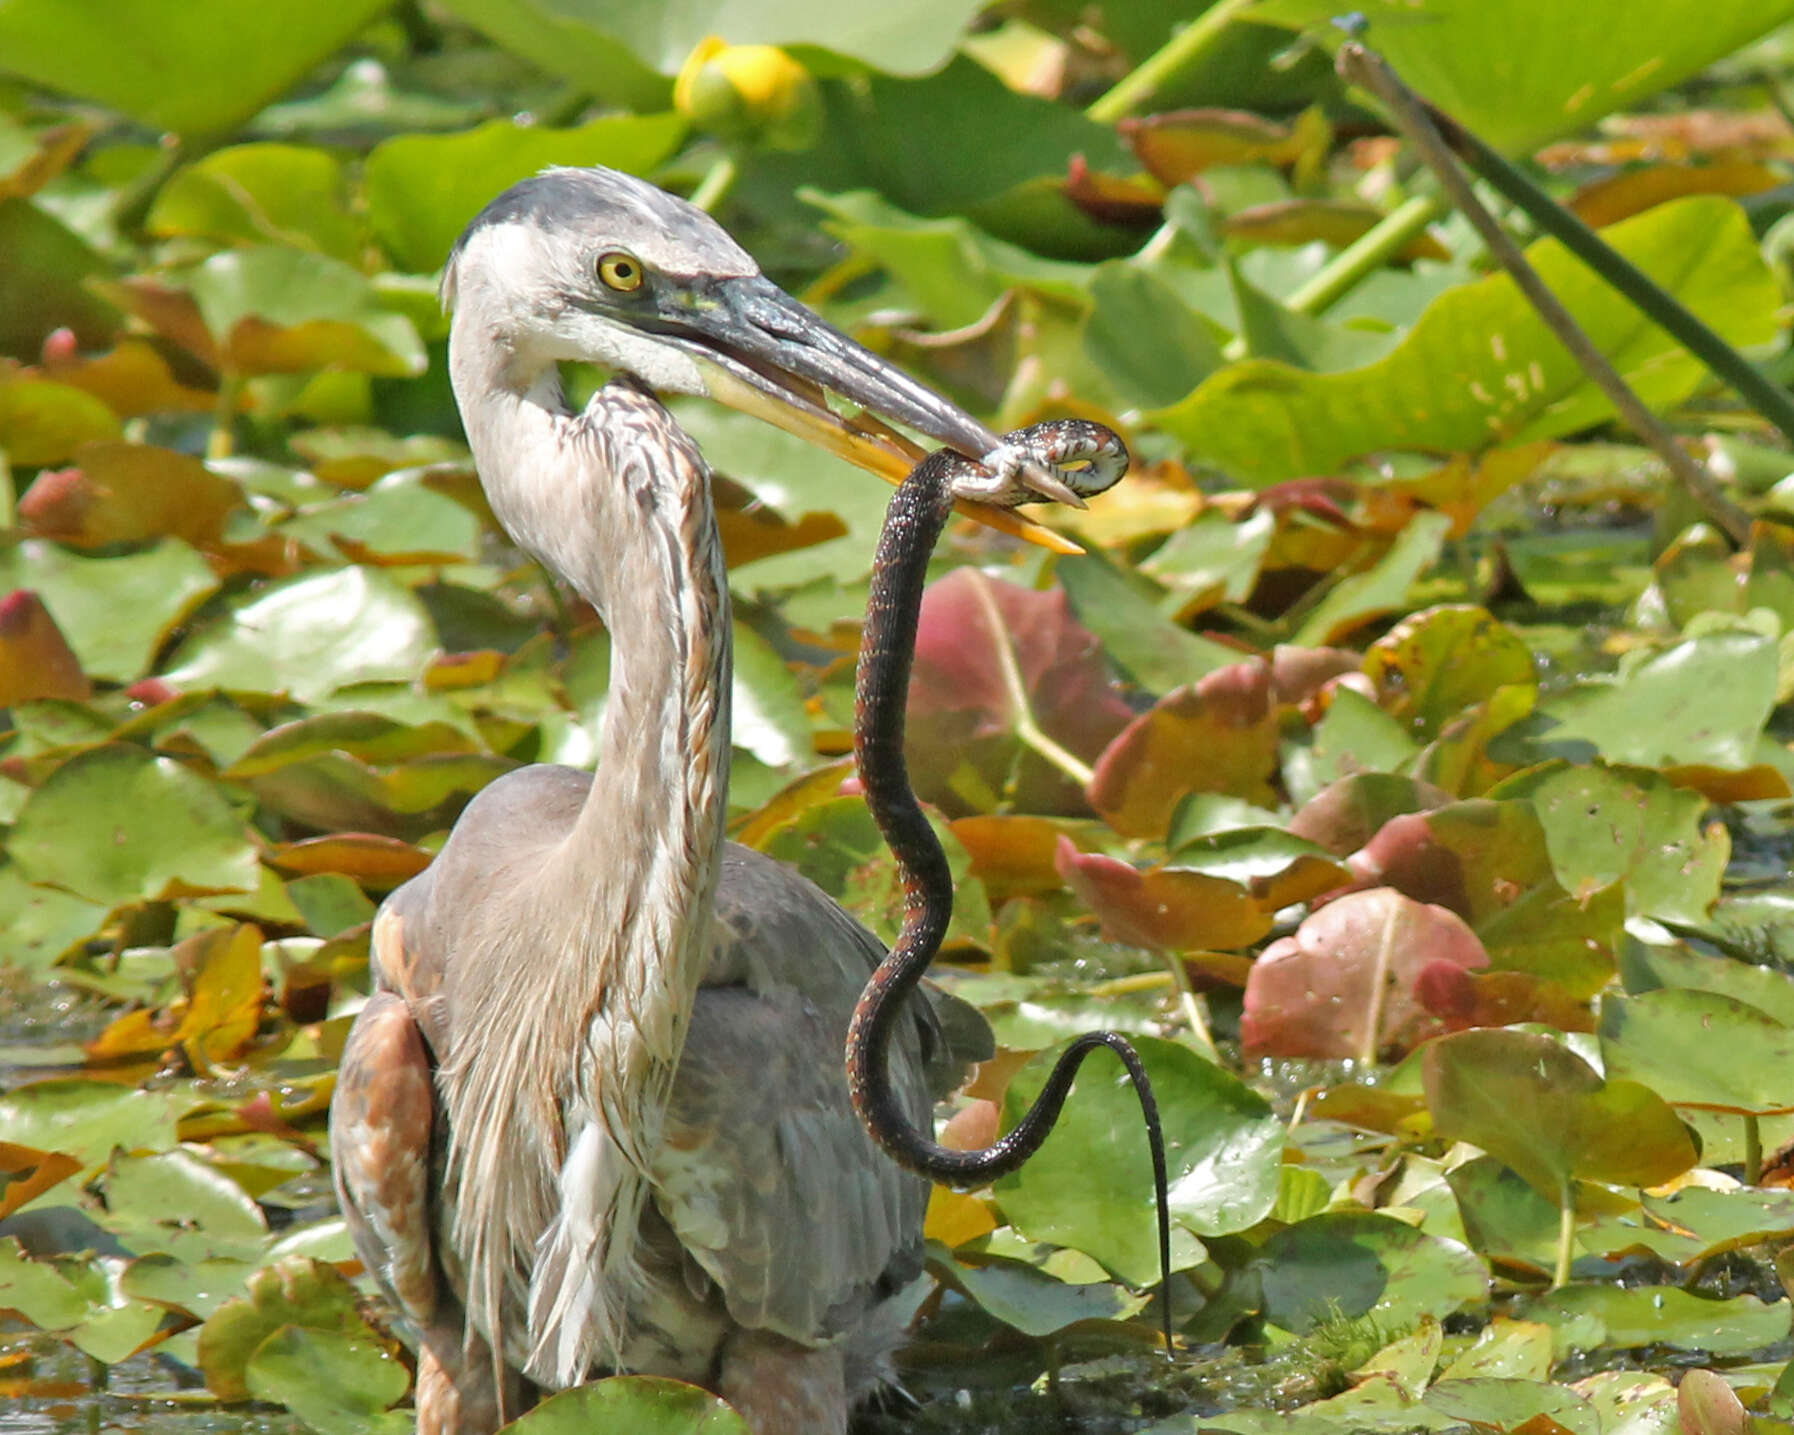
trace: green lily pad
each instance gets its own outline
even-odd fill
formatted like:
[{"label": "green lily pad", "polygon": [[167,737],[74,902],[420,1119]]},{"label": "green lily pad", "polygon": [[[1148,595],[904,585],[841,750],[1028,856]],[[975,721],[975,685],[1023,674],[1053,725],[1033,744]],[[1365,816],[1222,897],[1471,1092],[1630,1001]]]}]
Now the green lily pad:
[{"label": "green lily pad", "polygon": [[661,1377],[621,1375],[549,1396],[524,1416],[503,1428],[514,1435],[587,1435],[598,1429],[628,1430],[631,1435],[752,1435],[746,1422],[721,1399],[697,1387]]},{"label": "green lily pad", "polygon": [[1757,742],[1776,700],[1777,662],[1775,639],[1756,632],[1734,629],[1710,632],[1624,663],[1614,678],[1578,682],[1542,698],[1534,712],[1495,742],[1493,752],[1509,760],[1524,761],[1555,757],[1584,762],[1598,755],[1612,762],[1642,765],[1699,764],[1738,769],[1754,762]]},{"label": "green lily pad", "polygon": [[1332,1320],[1370,1318],[1382,1329],[1406,1328],[1428,1315],[1438,1319],[1486,1304],[1490,1280],[1482,1261],[1459,1243],[1423,1233],[1389,1216],[1359,1212],[1334,1212],[1313,1217],[1273,1234],[1252,1263],[1262,1290],[1264,1319],[1284,1330],[1303,1335]]},{"label": "green lily pad", "polygon": [[[1315,725],[1310,745],[1285,756],[1285,764],[1301,791],[1316,793],[1361,778],[1392,776],[1404,769],[1419,751],[1419,745],[1404,724],[1358,690],[1342,686],[1334,692],[1320,721]],[[1365,833],[1365,841],[1375,832]]]},{"label": "green lily pad", "polygon": [[[1504,274],[1451,289],[1432,304],[1397,348],[1375,364],[1339,373],[1307,373],[1273,360],[1247,360],[1212,375],[1189,398],[1152,416],[1200,460],[1254,485],[1336,470],[1351,458],[1390,449],[1453,453],[1567,434],[1607,417],[1607,404]],[[1736,346],[1769,341],[1776,292],[1742,210],[1728,199],[1696,197],[1661,206],[1610,228],[1604,237]],[[1704,378],[1705,369],[1552,240],[1529,247],[1528,259],[1647,404],[1661,408],[1682,400]]]},{"label": "green lily pad", "polygon": [[97,931],[110,911],[109,904],[92,902],[56,888],[28,883],[14,862],[0,867],[0,909],[10,914],[4,930],[0,930],[0,967],[11,965],[33,970],[46,968]]},{"label": "green lily pad", "polygon": [[601,165],[639,174],[649,172],[674,150],[686,134],[686,121],[677,114],[604,116],[575,129],[561,129],[496,119],[456,135],[403,134],[383,141],[368,157],[363,175],[369,215],[375,234],[403,269],[424,274],[439,268],[470,219],[501,190],[549,165]]},{"label": "green lily pad", "polygon": [[1751,1294],[1727,1299],[1707,1299],[1676,1287],[1646,1286],[1625,1288],[1609,1285],[1574,1285],[1524,1303],[1523,1317],[1563,1330],[1565,1342],[1582,1349],[1625,1349],[1659,1345],[1704,1352],[1713,1357],[1736,1357],[1760,1351],[1789,1338],[1790,1308],[1786,1301],[1767,1304]]},{"label": "green lily pad", "polygon": [[224,1303],[206,1321],[199,1340],[199,1356],[209,1389],[222,1400],[250,1399],[249,1368],[256,1352],[267,1339],[284,1329],[299,1328],[341,1335],[362,1342],[378,1340],[358,1310],[359,1299],[353,1285],[329,1265],[302,1257],[290,1257],[256,1271],[249,1281],[246,1293]]},{"label": "green lily pad", "polygon": [[[1366,42],[1384,54],[1409,85],[1499,148],[1514,153],[1530,150],[1554,136],[1589,127],[1606,113],[1636,107],[1644,97],[1668,88],[1794,15],[1789,0],[1721,0],[1697,10],[1671,6],[1641,12],[1626,0],[1597,0],[1569,7],[1552,0],[1505,0],[1499,8],[1441,0],[1370,0],[1356,8],[1369,22]],[[1254,19],[1323,26],[1338,11],[1325,0],[1271,0],[1253,10]]]},{"label": "green lily pad", "polygon": [[351,684],[408,681],[420,674],[437,643],[426,611],[412,592],[373,568],[351,566],[307,574],[266,588],[226,618],[216,621],[180,645],[163,677],[178,687],[216,686],[240,691],[285,692],[302,702],[315,702]]},{"label": "green lily pad", "polygon": [[84,751],[57,769],[27,800],[12,833],[11,855],[26,879],[53,884],[88,900],[111,905],[217,892],[254,890],[258,881],[258,856],[242,823],[217,785],[174,760],[123,744],[109,744]]},{"label": "green lily pad", "polygon": [[1602,1424],[1597,1411],[1577,1394],[1561,1386],[1528,1379],[1479,1376],[1443,1379],[1425,1393],[1425,1407],[1465,1421],[1475,1428],[1487,1426],[1507,1430],[1517,1429],[1536,1419],[1539,1428],[1568,1431],[1573,1435],[1600,1435]]},{"label": "green lily pad", "polygon": [[1794,1029],[1764,1012],[1720,993],[1686,988],[1666,988],[1630,996],[1609,996],[1602,1001],[1600,1030],[1604,1065],[1608,1072],[1647,1084],[1667,1101],[1750,1115],[1787,1114],[1794,1105],[1785,1077],[1794,1059]]},{"label": "green lily pad", "polygon": [[1452,526],[1449,516],[1436,512],[1419,512],[1409,521],[1385,554],[1369,569],[1343,578],[1318,604],[1296,632],[1296,643],[1314,645],[1332,643],[1371,621],[1407,606],[1409,590],[1424,570],[1435,561]]},{"label": "green lily pad", "polygon": [[140,552],[92,559],[37,539],[0,552],[0,588],[30,588],[39,594],[86,672],[94,678],[128,684],[144,674],[158,649],[177,625],[217,588],[217,579],[203,559],[187,544],[172,537]]},{"label": "green lily pad", "polygon": [[1576,1177],[1629,1185],[1657,1185],[1689,1169],[1699,1157],[1698,1145],[1664,1100],[1638,1081],[1602,1078],[1582,1059],[1551,1038],[1515,1030],[1477,1029],[1442,1037],[1425,1048],[1423,1067],[1428,1102],[1437,1131],[1446,1139],[1471,1141],[1515,1169],[1542,1195],[1560,1204]]},{"label": "green lily pad", "polygon": [[405,1435],[416,1427],[410,1416],[389,1410],[407,1391],[410,1381],[407,1371],[380,1340],[343,1331],[284,1325],[262,1341],[246,1363],[244,1376],[251,1398],[283,1405],[321,1435]]},{"label": "green lily pad", "polygon": [[246,6],[231,0],[196,0],[172,10],[158,0],[122,0],[98,10],[75,0],[14,0],[0,11],[0,51],[4,69],[44,86],[100,102],[154,128],[189,134],[214,133],[248,117],[356,34],[385,7],[386,0],[351,0],[322,8],[299,0],[277,0]]},{"label": "green lily pad", "polygon": [[241,374],[286,374],[328,367],[391,377],[412,377],[427,365],[423,347],[410,320],[381,306],[371,284],[357,269],[324,255],[288,247],[265,246],[224,251],[203,262],[184,281],[227,367]]},{"label": "green lily pad", "polygon": [[1079,556],[1058,560],[1055,573],[1070,598],[1078,619],[1101,639],[1108,656],[1142,687],[1163,694],[1183,685],[1193,683],[1218,669],[1240,661],[1239,651],[1184,629],[1163,616],[1157,604],[1163,596],[1155,585],[1128,572],[1096,549]]},{"label": "green lily pad", "polygon": [[[1144,1287],[1158,1280],[1157,1235],[1149,1155],[1137,1099],[1118,1062],[1108,1053],[1093,1052],[1080,1070],[1076,1086],[1047,1142],[1021,1170],[996,1183],[997,1198],[1010,1222],[1028,1237],[1085,1251],[1131,1284]],[[1174,1224],[1208,1237],[1245,1230],[1267,1215],[1276,1201],[1282,1130],[1268,1104],[1243,1083],[1182,1044],[1141,1037],[1134,1042],[1150,1073],[1164,1131]],[[1057,1053],[1038,1056],[1012,1079],[1004,1100],[1005,1123],[1012,1126],[1036,1099]]]},{"label": "green lily pad", "polygon": [[1394,887],[1417,900],[1446,906],[1467,920],[1488,952],[1494,970],[1524,971],[1557,983],[1577,996],[1593,995],[1612,974],[1612,945],[1619,938],[1624,917],[1624,891],[1617,885],[1579,896],[1567,892],[1555,878],[1540,821],[1528,801],[1474,799],[1389,819],[1350,863],[1361,879]]},{"label": "green lily pad", "polygon": [[186,1149],[178,1148],[144,1156],[113,1154],[104,1181],[106,1213],[103,1223],[137,1253],[159,1252],[190,1262],[223,1256],[247,1260],[259,1254],[268,1240],[268,1226],[258,1206],[233,1180]]},{"label": "green lily pad", "polygon": [[1110,1282],[1069,1283],[1022,1261],[980,1259],[972,1263],[936,1253],[949,1279],[992,1316],[1025,1335],[1045,1338],[1081,1321],[1124,1320],[1144,1309],[1147,1299]]},{"label": "green lily pad", "polygon": [[18,1086],[0,1096],[0,1125],[11,1142],[49,1151],[61,1151],[81,1161],[84,1168],[104,1163],[115,1149],[161,1151],[175,1146],[177,1120],[199,1100],[180,1091],[140,1090],[107,1082],[79,1079],[57,1079]]},{"label": "green lily pad", "polygon": [[29,376],[0,375],[0,448],[12,463],[30,466],[46,465],[66,461],[87,441],[119,438],[122,429],[118,418],[103,401],[72,385]]},{"label": "green lily pad", "polygon": [[1702,923],[1718,896],[1731,843],[1719,823],[1703,823],[1709,806],[1701,794],[1674,786],[1657,772],[1637,767],[1575,766],[1559,761],[1535,767],[1490,789],[1492,799],[1527,798],[1539,816],[1559,884],[1580,900],[1617,882],[1625,882],[1628,911],[1688,924]]},{"label": "green lily pad", "polygon": [[158,192],[145,223],[157,235],[193,235],[237,244],[263,244],[275,239],[352,263],[359,243],[358,227],[345,202],[345,182],[341,161],[324,149],[277,143],[255,143],[218,149],[176,172]]},{"label": "green lily pad", "polygon": [[239,1298],[254,1267],[250,1262],[227,1258],[184,1260],[156,1253],[132,1260],[121,1280],[121,1288],[131,1296],[183,1312],[202,1320],[230,1299]]},{"label": "green lily pad", "polygon": [[0,247],[9,257],[0,274],[0,353],[28,360],[36,357],[45,338],[62,327],[73,331],[83,346],[97,348],[116,331],[119,315],[111,305],[84,286],[85,279],[106,270],[101,257],[81,238],[51,214],[25,197],[0,198]]},{"label": "green lily pad", "polygon": [[1628,992],[1641,993],[1663,988],[1687,988],[1720,993],[1767,1013],[1784,1024],[1794,1026],[1794,976],[1778,969],[1692,951],[1685,947],[1650,945],[1628,937],[1621,946],[1621,977]]}]

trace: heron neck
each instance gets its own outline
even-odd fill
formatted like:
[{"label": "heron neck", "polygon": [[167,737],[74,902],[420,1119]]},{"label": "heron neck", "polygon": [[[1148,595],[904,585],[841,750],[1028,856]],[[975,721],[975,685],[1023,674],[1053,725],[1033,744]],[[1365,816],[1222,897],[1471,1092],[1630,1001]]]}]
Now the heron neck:
[{"label": "heron neck", "polygon": [[[516,890],[498,913],[494,959],[466,977],[464,1014],[502,1036],[444,1068],[458,1140],[486,1139],[485,1158],[467,1166],[457,1230],[485,1233],[483,1281],[469,1272],[475,1323],[494,1329],[498,1271],[534,1267],[529,1296],[531,1341],[563,1383],[620,1346],[646,1181],[707,953],[728,789],[731,664],[730,605],[706,468],[692,443],[653,396],[627,380],[605,386],[581,415],[567,412],[553,368],[515,385],[501,360],[451,356],[455,386],[486,494],[505,529],[595,606],[611,636],[611,670],[593,783],[569,831],[546,850],[522,855],[511,878]],[[505,1189],[528,1196],[500,1217]],[[537,1243],[552,1231],[548,1260]],[[586,1224],[567,1227],[569,1209]],[[585,1287],[602,1271],[595,1296]]]}]

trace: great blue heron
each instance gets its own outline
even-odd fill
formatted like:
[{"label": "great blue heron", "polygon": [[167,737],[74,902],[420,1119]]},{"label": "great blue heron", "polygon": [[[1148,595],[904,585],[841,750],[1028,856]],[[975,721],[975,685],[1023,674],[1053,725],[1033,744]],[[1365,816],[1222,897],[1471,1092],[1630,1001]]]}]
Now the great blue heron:
[{"label": "great blue heron", "polygon": [[[675,1375],[718,1389],[762,1432],[842,1432],[851,1403],[880,1378],[897,1333],[892,1297],[919,1274],[926,1184],[885,1161],[854,1119],[841,1070],[842,1035],[881,945],[806,879],[722,838],[729,770],[730,608],[704,461],[652,391],[711,394],[894,473],[920,454],[879,425],[834,416],[825,389],[986,463],[961,491],[1024,485],[1063,499],[1064,485],[968,416],[837,332],[762,277],[752,259],[702,211],[622,173],[558,169],[520,183],[489,205],[464,233],[445,270],[452,383],[486,494],[505,529],[595,606],[611,634],[612,667],[595,776],[556,765],[524,768],[491,784],[469,804],[431,868],[389,896],[373,926],[374,989],[345,1047],[331,1118],[338,1193],[360,1256],[420,1338],[417,1408],[422,1431],[487,1431],[528,1401],[532,1387],[562,1388],[613,1370]],[[913,1124],[988,1046],[988,1032],[937,994],[913,1005],[892,1052],[892,1077]],[[558,363],[593,360],[618,375],[577,414],[564,403]]]}]

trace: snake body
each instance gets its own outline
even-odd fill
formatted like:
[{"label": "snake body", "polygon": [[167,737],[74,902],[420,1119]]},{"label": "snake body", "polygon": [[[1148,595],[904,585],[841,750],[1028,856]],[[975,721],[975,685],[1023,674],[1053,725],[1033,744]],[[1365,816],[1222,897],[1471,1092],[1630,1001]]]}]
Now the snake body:
[{"label": "snake body", "polygon": [[[954,887],[945,855],[910,786],[904,752],[905,710],[921,600],[930,556],[951,514],[955,495],[975,485],[986,501],[1020,502],[1031,496],[1021,486],[993,493],[989,471],[948,449],[929,454],[901,483],[888,508],[878,543],[856,677],[855,756],[866,801],[899,867],[905,901],[899,938],[872,976],[853,1014],[846,1043],[847,1076],[854,1108],[874,1139],[900,1165],[934,1180],[960,1186],[985,1183],[1017,1170],[1042,1145],[1057,1120],[1083,1059],[1099,1046],[1113,1050],[1125,1067],[1142,1109],[1153,1161],[1162,1278],[1170,1269],[1166,1157],[1157,1106],[1146,1071],[1134,1047],[1119,1033],[1097,1030],[1074,1039],[1055,1064],[1036,1103],[1009,1132],[987,1149],[963,1150],[946,1147],[907,1122],[888,1080],[888,1047],[909,995],[938,952],[951,916]],[[1104,426],[1080,420],[1061,420],[1033,426],[1009,436],[1012,457],[1052,467],[1080,497],[1110,486],[1125,471],[1129,456],[1119,437]],[[1165,1348],[1171,1350],[1168,1290],[1163,1301]]]}]

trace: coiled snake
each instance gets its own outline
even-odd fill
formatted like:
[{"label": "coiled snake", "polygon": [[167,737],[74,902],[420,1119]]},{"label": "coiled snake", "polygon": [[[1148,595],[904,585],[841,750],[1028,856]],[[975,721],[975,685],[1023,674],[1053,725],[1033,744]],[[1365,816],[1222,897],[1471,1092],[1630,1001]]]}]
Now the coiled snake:
[{"label": "coiled snake", "polygon": [[[979,1151],[947,1148],[907,1122],[889,1084],[887,1051],[905,1001],[938,951],[952,913],[953,887],[946,857],[909,784],[904,752],[905,710],[920,605],[929,559],[959,495],[1012,505],[1034,496],[1020,485],[949,450],[938,450],[916,465],[891,500],[878,543],[856,677],[855,757],[866,801],[901,870],[905,910],[899,937],[868,983],[854,1013],[846,1043],[847,1074],[854,1108],[878,1144],[900,1165],[935,1180],[959,1186],[988,1182],[1018,1169],[1050,1135],[1084,1057],[1100,1046],[1114,1051],[1126,1068],[1144,1115],[1153,1163],[1162,1281],[1170,1270],[1167,1166],[1157,1106],[1144,1065],[1132,1045],[1118,1033],[1100,1030],[1077,1037],[1057,1060],[1035,1105],[996,1143]],[[1081,498],[1110,487],[1127,470],[1128,453],[1118,436],[1101,424],[1059,419],[1010,434],[1010,455],[1019,464],[1037,461],[1053,469]],[[1162,1287],[1163,1330],[1167,1355],[1172,1350],[1168,1289]]]}]

